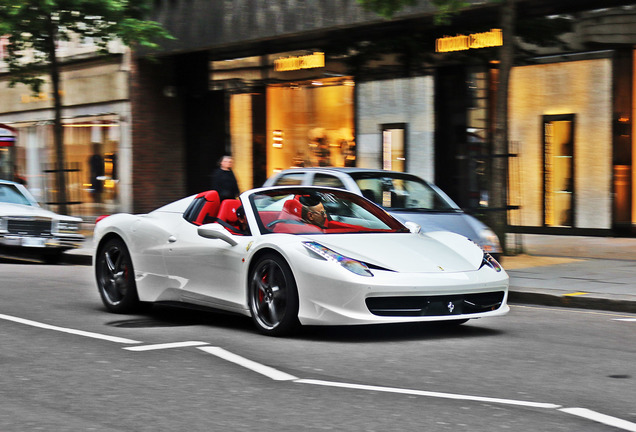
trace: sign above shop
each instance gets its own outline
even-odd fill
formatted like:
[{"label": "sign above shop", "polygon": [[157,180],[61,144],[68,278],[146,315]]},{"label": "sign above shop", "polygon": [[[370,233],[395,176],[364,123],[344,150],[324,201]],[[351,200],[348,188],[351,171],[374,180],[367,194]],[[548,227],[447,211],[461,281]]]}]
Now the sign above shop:
[{"label": "sign above shop", "polygon": [[294,56],[276,59],[274,62],[275,71],[291,71],[305,69],[319,68],[325,66],[324,52],[314,52],[313,54],[301,56]]},{"label": "sign above shop", "polygon": [[467,35],[445,36],[446,37],[436,39],[436,52],[449,52],[483,48],[501,46],[503,45],[503,38],[501,29],[491,29],[489,32],[477,33]]}]

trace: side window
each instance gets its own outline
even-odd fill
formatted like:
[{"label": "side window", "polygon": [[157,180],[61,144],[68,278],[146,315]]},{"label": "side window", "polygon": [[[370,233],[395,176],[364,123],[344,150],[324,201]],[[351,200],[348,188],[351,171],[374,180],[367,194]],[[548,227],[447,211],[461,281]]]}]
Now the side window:
[{"label": "side window", "polygon": [[340,179],[332,175],[326,174],[316,173],[313,180],[313,185],[317,186],[321,186],[338,188],[345,189],[344,185]]},{"label": "side window", "polygon": [[275,185],[278,186],[301,185],[304,177],[304,173],[298,172],[300,173],[291,173],[283,175],[275,181]]}]

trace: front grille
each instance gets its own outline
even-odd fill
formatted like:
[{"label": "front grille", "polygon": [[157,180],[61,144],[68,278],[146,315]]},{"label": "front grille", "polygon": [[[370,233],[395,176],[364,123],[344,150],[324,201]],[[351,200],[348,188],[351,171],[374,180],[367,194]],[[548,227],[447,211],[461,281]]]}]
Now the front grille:
[{"label": "front grille", "polygon": [[366,298],[366,304],[370,312],[379,316],[439,316],[473,314],[496,310],[502,305],[505,293],[503,291],[458,295],[426,296],[375,297]]},{"label": "front grille", "polygon": [[8,219],[8,232],[15,235],[42,236],[51,236],[51,220],[45,220],[21,218]]}]

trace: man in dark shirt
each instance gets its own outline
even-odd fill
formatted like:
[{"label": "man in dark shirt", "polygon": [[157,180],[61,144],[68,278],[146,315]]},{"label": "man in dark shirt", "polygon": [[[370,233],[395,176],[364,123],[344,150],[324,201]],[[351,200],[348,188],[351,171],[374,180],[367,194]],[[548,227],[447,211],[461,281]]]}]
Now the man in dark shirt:
[{"label": "man in dark shirt", "polygon": [[224,155],[219,162],[219,168],[214,170],[211,176],[211,189],[216,190],[219,194],[220,200],[235,198],[239,195],[239,190],[237,181],[232,170],[233,158],[228,155]]}]

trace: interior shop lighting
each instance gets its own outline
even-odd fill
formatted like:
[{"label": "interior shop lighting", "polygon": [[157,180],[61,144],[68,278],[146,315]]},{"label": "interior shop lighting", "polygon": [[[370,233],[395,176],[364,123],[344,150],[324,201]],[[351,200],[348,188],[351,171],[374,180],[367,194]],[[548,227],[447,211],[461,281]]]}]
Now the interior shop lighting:
[{"label": "interior shop lighting", "polygon": [[282,130],[274,130],[273,133],[273,147],[276,148],[282,148],[283,146],[283,141],[284,135]]}]

